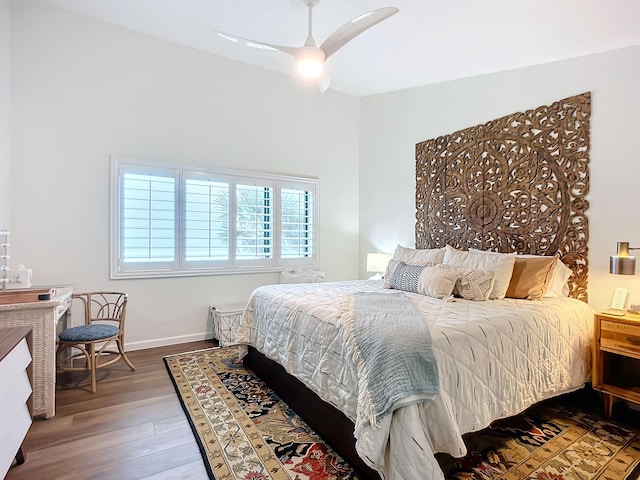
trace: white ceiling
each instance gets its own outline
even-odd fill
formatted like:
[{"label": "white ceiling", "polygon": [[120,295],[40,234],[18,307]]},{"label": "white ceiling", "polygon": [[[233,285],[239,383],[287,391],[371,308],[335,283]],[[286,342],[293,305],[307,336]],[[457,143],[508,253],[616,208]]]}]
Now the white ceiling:
[{"label": "white ceiling", "polygon": [[[359,35],[328,60],[332,89],[356,96],[363,96],[554,61],[640,44],[640,0],[322,0],[314,10],[313,33],[319,45],[339,26],[367,11],[386,6],[397,6],[401,12]],[[302,47],[307,33],[307,10],[303,0],[42,0],[47,3],[150,35],[285,74],[293,72],[293,58],[281,52],[254,49],[237,45],[218,36],[211,30],[217,30],[268,43]]]}]

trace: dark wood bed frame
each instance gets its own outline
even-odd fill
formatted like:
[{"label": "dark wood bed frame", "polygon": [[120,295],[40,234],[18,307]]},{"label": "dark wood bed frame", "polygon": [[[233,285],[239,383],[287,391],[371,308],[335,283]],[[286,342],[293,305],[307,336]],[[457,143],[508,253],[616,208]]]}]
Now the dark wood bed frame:
[{"label": "dark wood bed frame", "polygon": [[250,345],[248,354],[244,358],[244,364],[252,370],[259,377],[324,440],[345,460],[349,463],[356,472],[359,479],[368,480],[380,480],[378,473],[366,465],[358,455],[355,448],[354,423],[340,411],[328,403],[322,400],[295,377],[287,373],[281,365],[265,356]]},{"label": "dark wood bed frame", "polygon": [[[587,301],[587,257],[588,221],[585,212],[588,207],[585,197],[589,189],[588,173],[590,92],[532,110],[510,115],[416,145],[416,248],[437,248],[448,244],[457,248],[474,248],[544,255],[559,254],[562,261],[574,271],[570,281],[570,296]],[[356,470],[359,478],[380,480],[380,476],[363,462],[355,450],[354,425],[343,413],[321,399],[281,366],[250,346],[244,362],[263,380],[317,433]]]}]

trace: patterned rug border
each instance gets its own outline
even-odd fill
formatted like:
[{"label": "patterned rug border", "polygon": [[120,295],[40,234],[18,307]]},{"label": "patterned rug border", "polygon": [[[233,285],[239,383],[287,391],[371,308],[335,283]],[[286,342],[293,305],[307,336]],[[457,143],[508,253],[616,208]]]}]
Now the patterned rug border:
[{"label": "patterned rug border", "polygon": [[238,361],[238,349],[231,347],[213,347],[164,356],[164,361],[198,446],[209,478],[220,480],[302,480],[357,480],[356,471],[324,441],[267,385],[251,370]]},{"label": "patterned rug border", "polygon": [[[494,424],[488,429],[479,430],[465,435],[465,443],[468,449],[467,456],[459,458],[448,457],[449,467],[469,457],[478,456],[484,457],[480,463],[445,474],[446,479],[468,480],[486,478],[505,480],[562,480],[582,478],[606,480],[640,480],[640,458],[626,449],[631,447],[634,452],[640,452],[640,429],[613,419],[607,419],[595,412],[572,406],[548,404],[555,399],[548,399],[514,416],[501,419],[497,422],[506,422],[506,425]],[[508,423],[513,419],[522,415],[528,416],[531,411],[534,416],[541,415],[552,423],[557,422],[556,415],[560,414],[563,424],[565,420],[570,423],[548,440],[529,452],[524,459],[516,461],[505,472],[491,471],[494,463],[488,460],[489,456],[499,459],[500,443],[488,449],[476,449],[472,437],[482,435],[483,431],[493,429],[499,430],[519,428]],[[541,468],[546,468],[554,464],[558,456],[572,451],[575,445],[581,443],[582,439],[595,435],[598,430],[607,426],[629,433],[633,436],[625,440],[611,460],[604,463],[596,470],[592,470],[593,476],[565,476],[564,472],[554,472],[540,471]],[[625,466],[631,469],[625,472],[617,470],[619,465]],[[620,462],[619,455],[627,459],[631,458],[631,462]],[[510,438],[504,445],[514,440]]]},{"label": "patterned rug border", "polygon": [[198,349],[164,356],[163,359],[164,364],[175,391],[175,393],[179,400],[199,449],[209,479],[215,480],[215,476],[211,467],[210,463],[206,461],[207,457],[206,449],[201,438],[197,433],[197,429],[190,414],[190,412],[180,392],[179,386],[177,385],[176,380],[170,368],[169,362],[169,358],[202,352],[221,349],[223,347],[209,347],[211,348]]}]

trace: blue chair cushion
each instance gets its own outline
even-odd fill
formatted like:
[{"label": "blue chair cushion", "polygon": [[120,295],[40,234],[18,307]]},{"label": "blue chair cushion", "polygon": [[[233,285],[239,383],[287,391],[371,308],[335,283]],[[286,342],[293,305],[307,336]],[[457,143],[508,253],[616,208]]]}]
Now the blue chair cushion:
[{"label": "blue chair cushion", "polygon": [[91,324],[72,327],[61,332],[59,336],[60,341],[67,342],[76,342],[78,343],[95,341],[112,337],[119,333],[118,327],[106,324]]}]

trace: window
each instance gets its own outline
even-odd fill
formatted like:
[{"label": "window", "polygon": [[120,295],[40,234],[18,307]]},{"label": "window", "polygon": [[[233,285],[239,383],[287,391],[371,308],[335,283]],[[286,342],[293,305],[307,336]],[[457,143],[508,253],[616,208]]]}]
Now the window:
[{"label": "window", "polygon": [[317,265],[317,221],[318,181],[314,179],[233,171],[159,165],[141,160],[113,157],[112,162],[112,181],[111,278],[124,278],[276,271],[287,265]]}]

